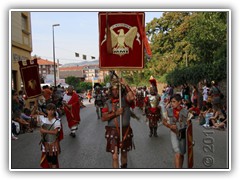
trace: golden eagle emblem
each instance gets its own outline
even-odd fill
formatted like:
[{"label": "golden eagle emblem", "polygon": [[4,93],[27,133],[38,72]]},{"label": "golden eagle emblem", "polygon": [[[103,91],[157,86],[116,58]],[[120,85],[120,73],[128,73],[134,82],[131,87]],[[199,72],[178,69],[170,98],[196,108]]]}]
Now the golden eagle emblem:
[{"label": "golden eagle emblem", "polygon": [[33,90],[37,89],[36,88],[36,80],[32,79],[28,81],[28,87],[29,87]]},{"label": "golden eagle emblem", "polygon": [[126,48],[125,44],[126,45],[132,49],[133,47],[133,42],[137,34],[137,27],[134,26],[133,28],[132,26],[126,34],[124,34],[124,29],[120,29],[116,32],[120,33],[118,35],[112,28],[110,29],[111,33],[111,37],[112,47],[113,49],[116,45],[116,48],[124,48],[122,49]]},{"label": "golden eagle emblem", "polygon": [[[112,48],[112,53],[121,56],[127,54],[129,54],[129,48],[133,49],[133,45],[135,38],[137,42],[138,40],[139,46],[141,43],[140,39],[140,35],[138,32],[138,28],[135,26],[133,26],[133,27],[127,24],[123,23],[117,23],[119,24],[115,24],[110,27],[109,31],[111,46],[110,48]],[[105,30],[105,33],[103,41],[102,40],[101,44],[102,46],[105,41],[106,43],[107,38],[107,27]]]}]

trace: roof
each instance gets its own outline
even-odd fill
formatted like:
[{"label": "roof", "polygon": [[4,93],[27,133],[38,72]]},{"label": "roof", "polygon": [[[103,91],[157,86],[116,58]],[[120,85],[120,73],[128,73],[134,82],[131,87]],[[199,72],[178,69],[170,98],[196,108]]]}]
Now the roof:
[{"label": "roof", "polygon": [[72,67],[61,67],[60,66],[59,71],[78,71],[83,69],[83,66],[74,66]]},{"label": "roof", "polygon": [[54,63],[54,62],[47,60],[38,58],[37,61],[38,64],[41,65],[53,65]]},{"label": "roof", "polygon": [[84,78],[84,76],[82,72],[83,71],[60,71],[59,75],[61,79],[63,79],[67,77],[72,76],[82,78]]}]

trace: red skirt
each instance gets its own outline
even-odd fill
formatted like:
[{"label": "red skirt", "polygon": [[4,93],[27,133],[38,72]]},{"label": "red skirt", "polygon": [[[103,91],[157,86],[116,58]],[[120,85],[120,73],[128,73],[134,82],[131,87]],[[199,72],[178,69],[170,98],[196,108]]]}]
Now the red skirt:
[{"label": "red skirt", "polygon": [[115,148],[117,145],[119,151],[120,146],[122,152],[127,152],[131,150],[132,150],[133,144],[132,137],[133,139],[133,132],[130,126],[128,127],[123,127],[122,130],[123,130],[122,135],[123,142],[120,142],[120,138],[119,131],[116,127],[105,126],[106,131],[105,133],[105,137],[107,141],[106,151],[109,152],[111,152],[113,155],[115,152]]}]

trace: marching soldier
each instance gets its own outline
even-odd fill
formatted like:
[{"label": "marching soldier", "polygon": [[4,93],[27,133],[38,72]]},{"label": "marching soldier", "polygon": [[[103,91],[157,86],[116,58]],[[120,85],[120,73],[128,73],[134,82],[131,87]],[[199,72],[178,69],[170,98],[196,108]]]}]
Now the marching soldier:
[{"label": "marching soldier", "polygon": [[62,127],[60,119],[56,118],[56,107],[53,103],[49,103],[47,106],[47,115],[46,117],[42,116],[40,116],[40,120],[41,126],[40,130],[42,137],[42,139],[40,143],[42,147],[41,146],[42,153],[41,160],[40,164],[42,168],[59,168],[58,156],[60,153],[60,142],[63,138],[63,134]]},{"label": "marching soldier", "polygon": [[143,102],[144,104],[143,100],[144,101],[142,89],[141,87],[138,87],[136,93],[136,106],[140,108],[141,110],[143,107]]},{"label": "marching soldier", "polygon": [[[132,91],[129,87],[129,86],[122,82],[120,84],[124,86],[125,86],[125,90],[126,92],[122,95],[121,99],[122,107],[119,106],[119,82],[111,85],[110,91],[111,95],[110,99],[106,101],[103,109],[102,110],[102,121],[107,121],[107,123],[105,137],[107,141],[106,151],[111,152],[112,156],[112,167],[115,168],[119,168],[119,161],[118,154],[121,153],[121,164],[121,168],[127,168],[127,152],[131,150],[133,145],[132,139],[133,135],[133,133],[132,129],[130,125],[131,110],[130,109],[131,104],[134,102],[134,95]],[[122,115],[122,141],[119,140],[121,140],[120,135],[120,115]],[[121,152],[120,151],[121,148]]]},{"label": "marching soldier", "polygon": [[94,104],[96,108],[96,112],[98,117],[99,120],[101,116],[101,109],[103,108],[104,104],[104,97],[101,91],[99,86],[96,86],[95,91],[94,99],[95,98]]},{"label": "marching soldier", "polygon": [[175,153],[175,158],[174,156],[175,162],[175,167],[178,168],[182,168],[184,160],[184,155],[186,152],[186,133],[187,125],[188,111],[187,109],[182,107],[181,104],[182,97],[178,94],[174,94],[171,98],[170,100],[171,104],[171,107],[166,109],[167,115],[167,117],[164,117],[164,119],[163,123],[166,127],[170,129],[170,133],[172,145],[172,147]]},{"label": "marching soldier", "polygon": [[146,117],[149,123],[149,125],[150,133],[149,135],[151,138],[153,134],[156,138],[158,136],[157,133],[158,123],[161,119],[161,106],[160,108],[159,103],[161,99],[159,95],[156,92],[153,87],[150,87],[150,93],[144,100],[144,106],[146,113]]},{"label": "marching soldier", "polygon": [[147,90],[146,86],[144,86],[142,90],[143,100],[142,98],[143,102],[143,107],[142,112],[143,110],[142,114],[145,115],[145,111],[144,102],[145,99],[149,93]]}]

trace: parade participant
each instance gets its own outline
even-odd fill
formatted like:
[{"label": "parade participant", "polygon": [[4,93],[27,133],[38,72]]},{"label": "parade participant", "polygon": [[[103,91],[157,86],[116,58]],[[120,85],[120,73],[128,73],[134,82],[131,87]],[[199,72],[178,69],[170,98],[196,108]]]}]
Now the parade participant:
[{"label": "parade participant", "polygon": [[64,95],[63,100],[64,109],[66,116],[68,124],[68,128],[69,127],[71,131],[70,136],[75,137],[76,135],[76,130],[78,129],[78,125],[80,122],[80,106],[78,94],[73,91],[73,86],[69,86],[68,88],[68,92]]},{"label": "parade participant", "polygon": [[87,96],[89,103],[91,103],[91,97],[92,99],[91,95],[92,97],[91,92],[90,90],[89,90],[88,89]]},{"label": "parade participant", "polygon": [[181,101],[182,99],[180,94],[175,94],[170,98],[171,103],[171,107],[167,108],[167,117],[164,117],[164,119],[163,124],[172,131],[170,131],[170,132],[172,147],[175,154],[175,167],[178,168],[182,168],[184,160],[184,155],[186,152],[186,132],[187,124],[188,110],[185,108],[181,107]]},{"label": "parade participant", "polygon": [[161,99],[160,97],[156,92],[153,87],[150,87],[150,93],[144,100],[144,105],[146,112],[146,117],[149,122],[149,126],[150,132],[149,137],[152,137],[153,133],[155,137],[157,137],[157,133],[158,123],[160,121],[161,117],[161,108],[162,107],[158,106]]},{"label": "parade participant", "polygon": [[151,88],[152,86],[156,94],[158,93],[157,84],[156,80],[152,75],[149,80],[149,81],[151,85]]},{"label": "parade participant", "polygon": [[49,87],[48,85],[44,86],[43,87],[42,93],[45,99],[46,103],[47,104],[51,102],[52,102],[52,91]]},{"label": "parade participant", "polygon": [[144,104],[144,100],[149,93],[147,90],[147,88],[145,85],[142,89],[142,100],[143,106],[142,111],[142,115],[145,115],[145,109]]},{"label": "parade participant", "polygon": [[95,90],[95,94],[94,98],[95,98],[94,104],[96,108],[96,111],[98,119],[100,119],[101,115],[101,109],[103,108],[104,104],[104,97],[101,91],[99,86],[96,86]]},{"label": "parade participant", "polygon": [[143,86],[142,91],[143,95],[143,99],[147,96],[148,92],[146,86]]},{"label": "parade participant", "polygon": [[[134,100],[134,95],[129,86],[122,82],[121,81],[121,85],[125,86],[125,88],[126,92],[122,95],[121,100],[122,105],[123,106],[119,107],[119,83],[112,84],[111,89],[110,87],[111,98],[105,102],[104,108],[102,110],[102,121],[107,121],[108,125],[105,127],[106,129],[105,137],[107,141],[106,151],[112,153],[112,167],[115,168],[119,168],[119,160],[118,155],[120,152],[119,147],[121,150],[121,168],[127,168],[127,152],[131,150],[133,145],[132,139],[133,135],[133,132],[131,127],[130,126],[130,115],[131,117],[130,107]],[[120,142],[120,115],[122,115],[122,142]]]},{"label": "parade participant", "polygon": [[142,88],[140,87],[138,87],[136,91],[136,107],[139,107],[141,110],[143,106],[143,99]]},{"label": "parade participant", "polygon": [[63,139],[63,136],[61,128],[61,124],[60,119],[56,118],[55,114],[56,112],[56,107],[53,103],[49,103],[46,108],[47,112],[47,116],[39,116],[41,124],[40,132],[42,138],[40,142],[41,145],[42,155],[40,164],[42,168],[59,168],[58,157],[60,153],[60,146],[59,142]]},{"label": "parade participant", "polygon": [[109,98],[109,91],[107,87],[104,87],[103,90],[103,94],[102,92],[104,101],[105,103]]}]

